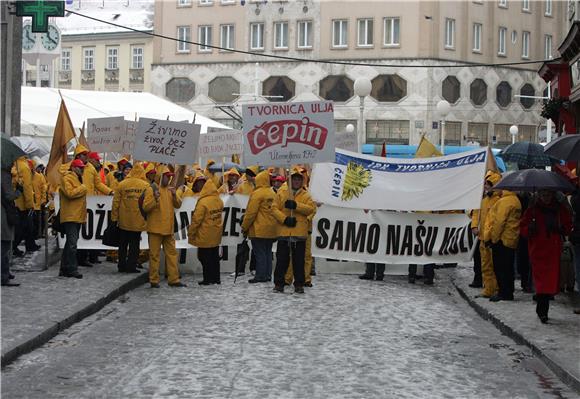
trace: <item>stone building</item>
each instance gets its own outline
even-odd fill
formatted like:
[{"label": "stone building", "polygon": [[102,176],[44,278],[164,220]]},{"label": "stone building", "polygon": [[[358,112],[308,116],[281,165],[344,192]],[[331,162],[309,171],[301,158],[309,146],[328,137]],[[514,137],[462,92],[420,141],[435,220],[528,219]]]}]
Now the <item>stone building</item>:
[{"label": "stone building", "polygon": [[[502,146],[510,142],[509,127],[514,124],[519,126],[519,140],[537,141],[544,122],[540,115],[541,101],[518,96],[541,96],[547,86],[537,73],[541,63],[501,66],[474,66],[469,64],[506,64],[551,59],[565,33],[566,3],[558,1],[505,0],[493,1],[376,1],[298,0],[294,1],[232,0],[176,0],[155,2],[155,33],[196,43],[200,45],[155,38],[151,82],[151,91],[232,126],[240,125],[230,115],[240,114],[243,102],[334,100],[337,129],[343,129],[348,122],[357,125],[359,117],[359,99],[354,93],[354,81],[361,76],[372,80],[372,94],[364,99],[364,126],[367,143],[416,144],[424,133],[433,141],[439,141],[439,117],[434,106],[443,98],[452,105],[446,120],[446,144],[466,144],[472,142]],[[274,59],[260,55],[278,55],[287,59]],[[245,54],[232,52],[227,49],[244,50]]]}]

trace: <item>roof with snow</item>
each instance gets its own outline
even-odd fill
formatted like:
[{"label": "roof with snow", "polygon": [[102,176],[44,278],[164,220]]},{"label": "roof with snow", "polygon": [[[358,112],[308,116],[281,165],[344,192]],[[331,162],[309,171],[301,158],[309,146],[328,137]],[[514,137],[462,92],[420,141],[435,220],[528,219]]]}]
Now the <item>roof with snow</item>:
[{"label": "roof with snow", "polygon": [[68,0],[65,5],[66,9],[64,18],[54,18],[51,22],[56,24],[60,28],[63,35],[78,35],[89,34],[130,32],[129,30],[93,20],[77,15],[70,13],[69,11],[87,15],[94,18],[139,30],[146,31],[153,31],[154,5],[154,0]]}]

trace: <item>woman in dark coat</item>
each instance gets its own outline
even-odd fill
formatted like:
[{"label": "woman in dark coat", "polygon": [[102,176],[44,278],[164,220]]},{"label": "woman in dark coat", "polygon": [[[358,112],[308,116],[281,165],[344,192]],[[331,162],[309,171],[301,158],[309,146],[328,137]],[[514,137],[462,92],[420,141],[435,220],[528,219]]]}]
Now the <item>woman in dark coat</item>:
[{"label": "woman in dark coat", "polygon": [[538,198],[525,212],[521,222],[521,235],[528,239],[529,256],[532,267],[532,275],[536,291],[537,303],[536,312],[542,323],[546,323],[548,319],[549,301],[550,296],[556,295],[559,291],[560,260],[563,242],[562,236],[571,234],[571,214],[567,206],[557,201],[555,192],[543,190],[539,192]]}]

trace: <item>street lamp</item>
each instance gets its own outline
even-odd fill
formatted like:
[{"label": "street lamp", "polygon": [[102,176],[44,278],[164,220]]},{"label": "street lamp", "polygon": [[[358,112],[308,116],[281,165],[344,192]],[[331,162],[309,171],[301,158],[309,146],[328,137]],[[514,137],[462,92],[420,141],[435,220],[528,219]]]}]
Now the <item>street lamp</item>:
[{"label": "street lamp", "polygon": [[372,84],[369,78],[364,77],[360,77],[355,80],[354,85],[354,91],[355,95],[359,96],[360,100],[359,111],[360,111],[359,116],[357,137],[358,147],[359,152],[362,152],[362,146],[364,138],[364,101],[365,97],[371,93],[372,88]]},{"label": "street lamp", "polygon": [[436,105],[436,109],[441,119],[441,154],[445,155],[444,149],[445,145],[445,120],[450,111],[451,107],[448,101],[444,100],[440,100]]},{"label": "street lamp", "polygon": [[516,141],[516,138],[518,134],[519,129],[518,129],[517,125],[512,125],[509,129],[509,133],[511,134],[512,138],[512,143],[513,145]]},{"label": "street lamp", "polygon": [[347,133],[353,133],[355,129],[354,125],[349,123],[349,124],[346,125],[345,129]]}]

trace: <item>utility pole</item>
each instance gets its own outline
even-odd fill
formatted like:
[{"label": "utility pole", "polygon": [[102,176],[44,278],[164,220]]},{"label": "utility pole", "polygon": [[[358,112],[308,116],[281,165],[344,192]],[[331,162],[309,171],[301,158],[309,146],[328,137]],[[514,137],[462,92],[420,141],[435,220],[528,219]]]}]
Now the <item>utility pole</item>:
[{"label": "utility pole", "polygon": [[0,1],[0,8],[0,90],[2,94],[0,102],[0,130],[11,136],[20,136],[21,105],[22,65],[22,19],[15,15],[14,2]]}]

